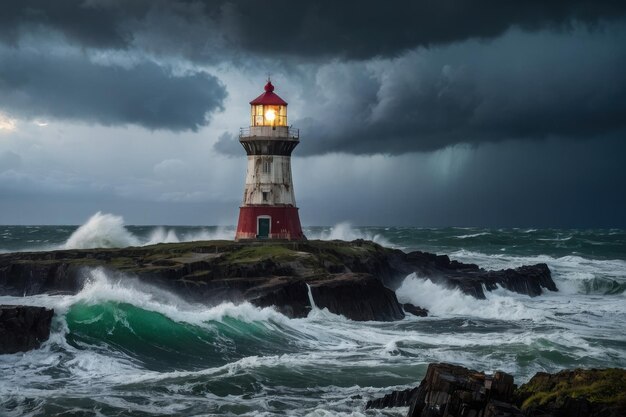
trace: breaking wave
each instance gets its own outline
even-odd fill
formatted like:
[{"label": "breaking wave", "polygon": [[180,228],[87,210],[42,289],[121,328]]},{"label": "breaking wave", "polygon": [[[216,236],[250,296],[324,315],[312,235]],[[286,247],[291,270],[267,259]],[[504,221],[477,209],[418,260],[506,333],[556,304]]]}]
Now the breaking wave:
[{"label": "breaking wave", "polygon": [[408,303],[427,308],[431,314],[440,317],[460,316],[467,317],[476,317],[486,319],[515,320],[539,320],[545,318],[545,312],[529,308],[520,298],[524,297],[503,289],[491,292],[485,290],[486,300],[480,300],[465,294],[458,289],[450,289],[435,283],[427,278],[421,278],[413,273],[406,277],[402,284],[396,291],[398,299],[401,303]]},{"label": "breaking wave", "polygon": [[[71,235],[60,248],[65,249],[119,248],[123,247],[151,245],[161,243],[174,243],[207,240],[234,240],[234,229],[230,227],[218,227],[216,231],[202,230],[181,234],[172,228],[162,226],[156,227],[146,236],[139,236],[133,233],[126,227],[123,217],[107,213],[97,212],[75,231]],[[304,230],[309,239],[352,241],[358,239],[370,240],[384,246],[393,247],[393,245],[379,233],[374,233],[365,228],[357,228],[346,222],[341,222],[329,228],[321,228],[321,230]]]},{"label": "breaking wave", "polygon": [[450,258],[466,262],[476,263],[486,269],[497,269],[510,268],[539,263],[546,263],[549,267],[559,290],[568,294],[588,294],[611,295],[625,294],[626,290],[626,261],[619,259],[593,259],[572,255],[557,257],[546,255],[522,256],[516,256],[501,254],[488,254],[474,251],[458,250],[450,254]]},{"label": "breaking wave", "polygon": [[131,233],[125,228],[123,217],[97,212],[86,223],[81,226],[68,238],[63,247],[65,249],[110,248],[132,246],[139,246],[140,242],[138,238]]},{"label": "breaking wave", "polygon": [[324,228],[319,231],[314,231],[310,230],[305,233],[309,239],[330,240],[335,240],[352,241],[358,239],[370,240],[383,246],[392,247],[393,245],[380,233],[373,232],[365,228],[358,228],[354,227],[348,222],[340,222],[329,228]]},{"label": "breaking wave", "polygon": [[159,226],[153,229],[147,238],[140,237],[130,232],[125,226],[123,217],[106,213],[96,212],[87,222],[76,229],[61,247],[63,249],[118,248],[122,247],[151,245],[161,243],[173,243],[206,240],[231,240],[235,237],[233,231],[226,228],[219,228],[214,232],[202,230],[180,236],[174,230]]}]

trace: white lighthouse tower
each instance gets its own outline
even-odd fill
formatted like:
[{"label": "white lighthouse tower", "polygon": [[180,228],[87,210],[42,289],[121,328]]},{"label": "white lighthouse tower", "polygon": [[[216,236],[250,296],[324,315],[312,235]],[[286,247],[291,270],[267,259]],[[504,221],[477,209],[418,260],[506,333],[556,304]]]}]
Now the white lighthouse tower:
[{"label": "white lighthouse tower", "polygon": [[291,153],[299,142],[299,130],[290,128],[287,123],[287,103],[274,92],[274,87],[268,78],[264,93],[251,102],[251,124],[249,128],[242,128],[240,132],[240,141],[248,156],[247,172],[242,207],[241,205],[235,240],[268,239],[305,240],[301,226],[293,188],[291,169]]}]

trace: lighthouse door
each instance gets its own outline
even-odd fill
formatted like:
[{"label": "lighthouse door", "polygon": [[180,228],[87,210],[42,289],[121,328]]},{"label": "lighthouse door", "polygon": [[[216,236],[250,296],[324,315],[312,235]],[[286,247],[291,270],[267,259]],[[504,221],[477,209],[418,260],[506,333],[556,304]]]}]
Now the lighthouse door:
[{"label": "lighthouse door", "polygon": [[270,229],[270,218],[265,218],[259,217],[258,220],[257,237],[263,239],[263,238],[267,238],[269,237]]}]

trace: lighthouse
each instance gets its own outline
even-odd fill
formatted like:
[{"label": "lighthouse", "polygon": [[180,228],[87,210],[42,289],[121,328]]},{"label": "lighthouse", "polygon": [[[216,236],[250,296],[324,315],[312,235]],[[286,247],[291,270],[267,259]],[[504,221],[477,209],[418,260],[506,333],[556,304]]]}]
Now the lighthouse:
[{"label": "lighthouse", "polygon": [[240,129],[240,141],[247,154],[247,169],[242,206],[240,208],[238,223],[235,240],[271,239],[298,240],[305,239],[301,226],[293,188],[291,169],[291,153],[299,142],[299,130],[289,126],[287,122],[287,103],[274,92],[274,87],[268,78],[264,93],[250,102],[251,108],[250,127]]}]

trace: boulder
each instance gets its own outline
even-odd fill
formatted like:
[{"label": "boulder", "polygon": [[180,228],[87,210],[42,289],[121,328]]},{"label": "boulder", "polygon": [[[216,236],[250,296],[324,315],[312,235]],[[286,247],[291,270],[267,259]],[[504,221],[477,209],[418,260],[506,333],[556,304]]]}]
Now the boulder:
[{"label": "boulder", "polygon": [[[497,384],[493,384],[495,378],[476,371],[455,365],[440,363],[438,364],[430,364],[425,377],[419,386],[408,413],[407,417],[434,417],[477,416],[484,411],[495,392],[499,400],[510,400],[510,398],[502,398],[501,393],[512,393],[513,377],[507,378],[501,372]],[[505,385],[510,383],[510,387]]]},{"label": "boulder", "polygon": [[366,403],[366,409],[378,409],[409,406],[418,389],[418,387],[399,391],[393,391],[392,393],[384,395],[383,397],[371,400]]},{"label": "boulder", "polygon": [[51,321],[53,314],[53,310],[40,307],[13,305],[0,305],[0,354],[4,354],[22,352],[37,348],[45,341],[49,338]]},{"label": "boulder", "polygon": [[426,308],[419,307],[409,303],[403,303],[402,306],[405,313],[407,313],[420,317],[427,317],[429,312]]},{"label": "boulder", "polygon": [[381,398],[369,401],[365,408],[379,408],[403,406],[410,405],[407,417],[477,417],[481,416],[500,417],[510,416],[514,417],[521,416],[520,410],[511,404],[514,388],[512,376],[502,372],[497,372],[492,375],[488,375],[456,365],[441,363],[429,364],[425,377],[418,387],[401,391],[395,391]]}]

